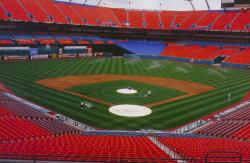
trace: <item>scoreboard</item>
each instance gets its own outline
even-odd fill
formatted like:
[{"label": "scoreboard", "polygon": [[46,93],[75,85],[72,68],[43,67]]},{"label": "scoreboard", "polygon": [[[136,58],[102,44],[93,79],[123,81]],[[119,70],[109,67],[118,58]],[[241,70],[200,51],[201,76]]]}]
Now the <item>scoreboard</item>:
[{"label": "scoreboard", "polygon": [[250,0],[221,0],[222,4],[221,7],[224,8],[250,8]]}]

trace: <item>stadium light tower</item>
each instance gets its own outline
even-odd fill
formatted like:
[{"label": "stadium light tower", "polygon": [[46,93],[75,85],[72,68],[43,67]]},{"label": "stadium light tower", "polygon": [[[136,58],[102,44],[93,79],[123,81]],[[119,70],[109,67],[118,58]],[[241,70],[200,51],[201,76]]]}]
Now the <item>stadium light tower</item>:
[{"label": "stadium light tower", "polygon": [[129,0],[129,10],[131,7],[131,0]]},{"label": "stadium light tower", "polygon": [[159,3],[159,8],[161,11],[162,4],[163,3]]},{"label": "stadium light tower", "polygon": [[195,8],[192,2],[192,0],[186,0],[184,1],[189,1],[190,4],[193,10],[195,11]]},{"label": "stadium light tower", "polygon": [[85,0],[84,4],[83,5],[85,6],[88,0]]},{"label": "stadium light tower", "polygon": [[209,6],[208,0],[205,0],[206,4],[208,8],[209,11],[210,9],[210,4]]},{"label": "stadium light tower", "polygon": [[103,0],[99,0],[98,4],[96,5],[99,6],[102,1]]}]

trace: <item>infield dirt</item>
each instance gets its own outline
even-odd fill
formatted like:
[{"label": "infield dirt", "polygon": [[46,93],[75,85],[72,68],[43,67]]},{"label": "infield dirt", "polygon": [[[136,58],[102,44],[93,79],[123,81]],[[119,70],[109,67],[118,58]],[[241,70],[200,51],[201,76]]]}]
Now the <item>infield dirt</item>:
[{"label": "infield dirt", "polygon": [[107,106],[111,106],[114,104],[98,99],[94,98],[81,94],[76,93],[68,90],[66,89],[76,86],[80,86],[99,83],[114,81],[119,80],[130,80],[153,85],[168,88],[170,88],[182,91],[186,93],[185,95],[179,96],[172,98],[164,100],[158,101],[144,105],[148,107],[152,107],[156,106],[170,102],[175,101],[186,98],[192,96],[208,92],[215,89],[215,87],[197,83],[179,80],[167,78],[154,77],[144,76],[119,75],[82,75],[80,76],[67,76],[63,77],[46,79],[37,81],[36,83],[56,90],[74,95],[103,104]]}]

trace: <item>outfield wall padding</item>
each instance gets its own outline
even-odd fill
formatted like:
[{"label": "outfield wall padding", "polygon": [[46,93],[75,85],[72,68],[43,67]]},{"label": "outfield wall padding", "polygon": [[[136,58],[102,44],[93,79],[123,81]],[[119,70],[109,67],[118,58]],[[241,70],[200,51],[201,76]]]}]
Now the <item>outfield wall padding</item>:
[{"label": "outfield wall padding", "polygon": [[223,62],[220,64],[224,67],[230,67],[235,68],[248,69],[250,68],[250,63],[249,65],[241,64],[227,63]]},{"label": "outfield wall padding", "polygon": [[162,56],[146,55],[142,55],[128,54],[124,54],[124,58],[137,59],[135,58],[140,59],[160,59],[173,61],[186,62],[191,62],[191,59],[185,58],[181,58],[166,56]]},{"label": "outfield wall padding", "polygon": [[[166,56],[162,56],[146,55],[142,55],[128,54],[124,54],[124,58],[135,59],[158,59],[174,61],[182,62],[186,62],[198,64],[204,64],[211,65],[213,64],[213,60],[193,60],[192,62],[192,59],[185,58],[181,58]],[[221,65],[224,67],[238,68],[245,69],[250,69],[250,64],[248,65],[242,64],[226,63],[222,62]]]}]

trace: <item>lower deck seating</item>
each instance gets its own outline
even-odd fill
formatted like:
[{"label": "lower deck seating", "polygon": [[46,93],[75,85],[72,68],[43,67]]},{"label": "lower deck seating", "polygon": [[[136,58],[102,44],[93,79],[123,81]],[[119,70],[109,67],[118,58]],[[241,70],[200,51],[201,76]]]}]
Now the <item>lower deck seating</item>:
[{"label": "lower deck seating", "polygon": [[224,57],[229,58],[234,55],[238,53],[240,49],[241,48],[233,47],[223,47],[225,48],[221,49],[214,53],[214,55],[212,55],[211,54],[210,59],[215,58],[219,56],[226,56]]},{"label": "lower deck seating", "polygon": [[245,49],[238,53],[238,54],[231,57],[226,60],[224,61],[228,63],[244,64],[250,64],[250,48],[245,48]]},{"label": "lower deck seating", "polygon": [[0,107],[0,119],[3,118],[16,117],[18,116],[16,115],[12,112],[8,111],[8,109],[3,108],[5,107]]},{"label": "lower deck seating", "polygon": [[21,118],[34,118],[43,119],[47,119],[50,118],[43,113],[34,109],[32,109],[25,105],[20,103],[16,102],[15,101],[8,98],[6,99],[9,101],[1,102],[0,103],[0,107],[3,107],[14,113]]},{"label": "lower deck seating", "polygon": [[170,43],[172,44],[168,44],[161,54],[163,56],[180,58],[184,58],[196,60],[214,60],[218,57],[224,57],[224,60],[221,62],[240,64],[250,64],[250,58],[249,51],[250,53],[250,48],[246,47],[242,48],[239,46],[223,46],[209,45],[189,44],[181,44],[183,43],[178,44],[178,43],[174,44]]},{"label": "lower deck seating", "polygon": [[244,140],[250,140],[250,124],[245,125],[243,128],[242,128],[233,134],[233,136]]},{"label": "lower deck seating", "polygon": [[[4,110],[0,111],[0,118],[3,117],[3,118],[7,117],[6,121],[9,117],[14,117],[14,121],[16,119],[25,119],[29,120],[30,123],[35,124],[39,127],[39,126],[45,129],[51,133],[58,135],[58,134],[75,133],[79,132],[79,130],[71,126],[70,126],[63,122],[47,115],[26,105],[16,101],[4,95],[0,94],[0,108],[4,108]],[[27,126],[29,126],[28,123]]]},{"label": "lower deck seating", "polygon": [[76,42],[80,45],[86,45],[90,44],[90,42],[86,40],[80,40]]},{"label": "lower deck seating", "polygon": [[17,32],[8,32],[4,33],[0,33],[0,44],[1,46],[14,45],[18,46],[18,45],[22,46],[27,45],[75,45],[79,43],[77,42],[81,40],[86,41],[101,41],[106,40],[97,36],[90,36],[84,35],[78,34],[80,35],[73,34],[75,35],[69,35],[65,33],[49,33],[51,34],[45,33],[41,33]]},{"label": "lower deck seating", "polygon": [[28,120],[16,118],[1,118],[0,121],[0,142],[3,141],[9,141],[21,139],[33,139],[37,137],[41,137],[51,135],[47,130],[40,127],[34,124]]},{"label": "lower deck seating", "polygon": [[7,45],[14,45],[14,42],[10,40],[0,40],[0,45],[4,45],[2,46]]},{"label": "lower deck seating", "polygon": [[182,58],[186,58],[198,60],[202,60],[215,59],[211,57],[211,56],[219,50],[219,47],[213,46],[206,46],[204,47],[200,45],[181,45],[175,44],[177,45],[171,45],[166,47],[161,55],[164,56],[168,56]]},{"label": "lower deck seating", "polygon": [[65,39],[61,40],[56,40],[62,45],[71,45],[75,43],[71,40],[69,39],[68,39]]},{"label": "lower deck seating", "polygon": [[42,45],[51,45],[56,44],[55,40],[51,39],[38,39],[37,41]]},{"label": "lower deck seating", "polygon": [[37,125],[42,127],[46,129],[52,133],[54,134],[58,134],[73,133],[78,133],[79,131],[79,130],[71,126],[70,126],[63,122],[59,120],[53,119],[45,119],[47,120],[43,119],[42,120],[36,119],[32,119],[31,121]]},{"label": "lower deck seating", "polygon": [[214,123],[213,123],[210,125],[205,127],[205,128],[198,131],[196,133],[205,135],[219,137],[230,138],[234,138],[233,135],[236,132],[248,124],[250,123],[242,121],[239,122],[235,121],[218,121]]},{"label": "lower deck seating", "polygon": [[212,136],[219,137],[230,138],[242,140],[250,140],[250,132],[249,128],[250,124],[250,107],[248,106],[247,106],[232,113],[208,125],[201,129],[196,131],[197,134]]},{"label": "lower deck seating", "polygon": [[[89,132],[90,131],[81,132],[59,120],[52,118],[46,118],[48,116],[36,110],[34,112],[32,108],[26,107],[22,104],[7,97],[3,94],[0,95],[0,158],[23,159],[34,159],[82,161],[86,161],[115,162],[119,161],[124,162],[176,162],[148,138],[146,133],[123,133],[95,131]],[[188,159],[204,159],[206,155],[210,152],[216,151],[233,152],[232,156],[236,158],[219,158],[223,162],[238,162],[239,157],[236,155],[242,155],[243,160],[250,160],[250,143],[245,140],[250,136],[249,113],[249,106],[231,114],[227,117],[221,118],[222,121],[215,125],[217,134],[221,134],[218,132],[224,132],[225,135],[232,135],[229,139],[223,138],[213,138],[202,135],[192,134],[149,134],[153,136],[183,158]],[[238,140],[232,140],[231,137],[241,137],[242,142]],[[208,136],[216,136],[214,133]],[[225,124],[226,128],[222,126]]]},{"label": "lower deck seating", "polygon": [[28,39],[20,39],[16,40],[17,44],[20,45],[36,45],[36,42],[34,40]]},{"label": "lower deck seating", "polygon": [[[185,158],[197,158],[195,159],[204,158],[210,152],[214,151],[215,153],[217,150],[219,156],[219,152],[218,151],[225,152],[232,152],[235,154],[231,154],[228,156],[234,156],[241,154],[244,160],[249,160],[250,158],[250,143],[248,142],[240,142],[232,140],[221,139],[215,138],[186,138],[164,137],[159,137],[160,141],[166,145],[180,155]],[[240,161],[239,157],[235,158],[230,158],[226,157],[228,158],[220,158],[220,162],[240,162]],[[215,159],[214,162],[216,162]],[[199,161],[202,162],[204,161]]]},{"label": "lower deck seating", "polygon": [[[0,144],[0,153],[19,154],[21,158],[28,158],[24,154],[37,155],[47,155],[46,159],[53,160],[53,159],[60,160],[71,160],[78,161],[76,160],[95,161],[117,161],[119,157],[124,161],[134,162],[137,161],[145,162],[146,159],[149,162],[161,162],[161,159],[172,159],[167,155],[155,145],[146,137],[142,136],[111,136],[77,135],[63,135],[65,136],[51,137],[46,139],[40,140],[33,140],[19,143],[5,144]],[[54,157],[49,157],[48,155],[52,156]],[[39,156],[36,157],[39,158]]]}]

